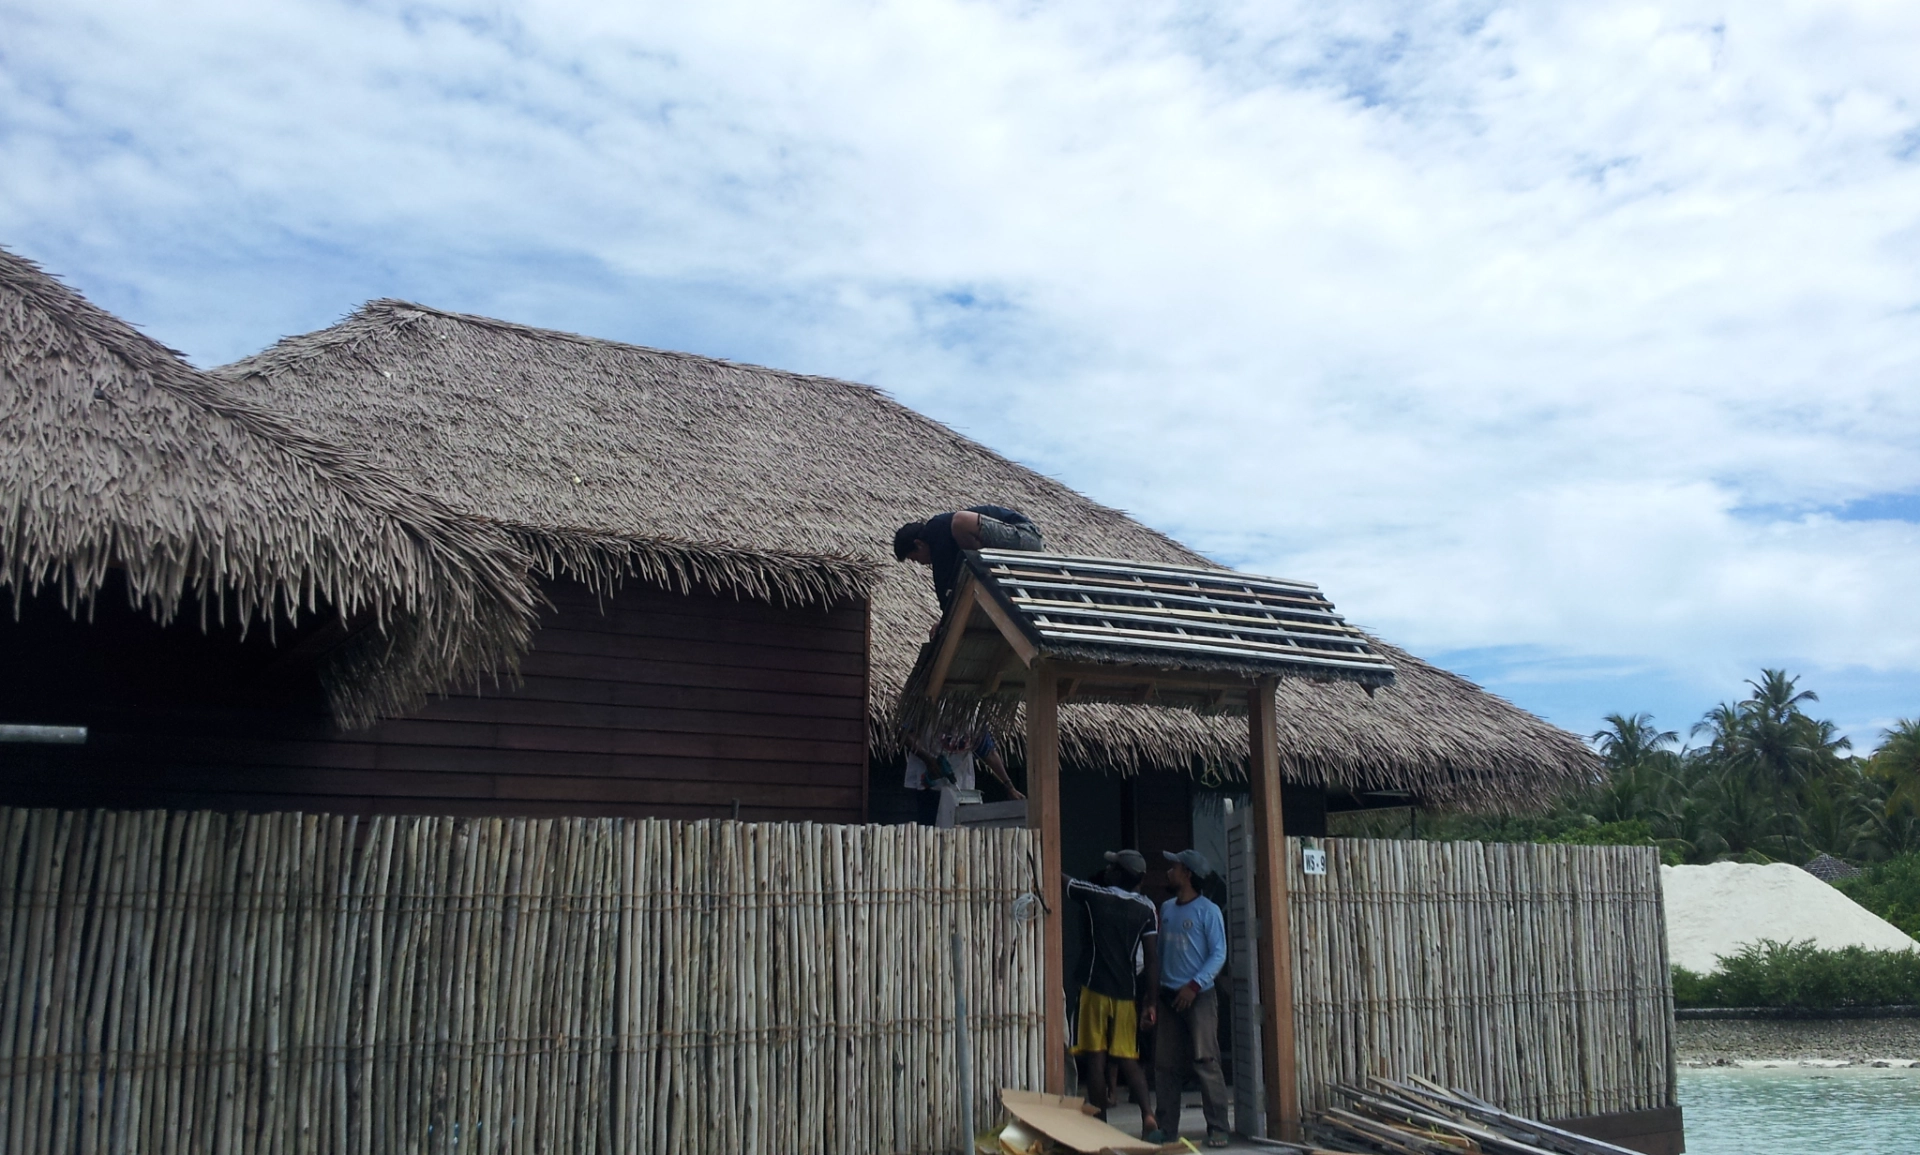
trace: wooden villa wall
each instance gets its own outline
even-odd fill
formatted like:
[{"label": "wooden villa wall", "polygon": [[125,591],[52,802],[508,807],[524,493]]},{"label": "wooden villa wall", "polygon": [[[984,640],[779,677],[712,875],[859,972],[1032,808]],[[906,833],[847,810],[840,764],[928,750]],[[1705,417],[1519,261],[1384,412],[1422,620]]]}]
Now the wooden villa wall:
[{"label": "wooden villa wall", "polygon": [[[1043,1073],[1038,934],[1015,901],[1034,888],[1032,831],[580,819],[543,820],[0,810],[0,1149],[13,1152],[341,1155],[382,1152],[652,1152],[661,1155],[923,1155],[957,1148],[965,1093],[982,1125],[996,1117],[998,1087],[1037,1087]],[[957,1083],[952,933],[968,944],[957,980],[968,998],[972,1085]]]},{"label": "wooden villa wall", "polygon": [[20,621],[0,620],[0,721],[89,726],[84,747],[0,746],[0,804],[480,815],[560,815],[694,818],[732,816],[764,820],[863,821],[866,781],[866,608],[799,609],[628,586],[602,603],[581,586],[555,584],[520,685],[434,701],[416,715],[348,733],[333,728],[309,667],[288,662],[299,640],[270,645],[260,629],[242,643],[230,629],[203,636],[196,621],[159,629],[108,591],[90,623],[76,622],[47,598],[29,602]]}]

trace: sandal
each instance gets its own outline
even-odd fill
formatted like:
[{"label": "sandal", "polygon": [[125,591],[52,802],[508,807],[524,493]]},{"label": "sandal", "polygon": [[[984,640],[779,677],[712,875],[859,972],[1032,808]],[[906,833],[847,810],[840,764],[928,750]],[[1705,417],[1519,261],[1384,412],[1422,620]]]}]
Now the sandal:
[{"label": "sandal", "polygon": [[1209,1130],[1204,1144],[1210,1148],[1224,1148],[1230,1145],[1230,1136],[1225,1130]]}]

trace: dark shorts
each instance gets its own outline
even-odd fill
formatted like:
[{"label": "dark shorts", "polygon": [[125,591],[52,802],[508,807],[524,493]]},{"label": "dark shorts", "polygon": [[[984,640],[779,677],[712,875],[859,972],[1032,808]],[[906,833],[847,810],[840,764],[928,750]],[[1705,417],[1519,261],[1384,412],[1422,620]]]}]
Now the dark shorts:
[{"label": "dark shorts", "polygon": [[1009,523],[984,515],[979,516],[978,534],[985,549],[1039,551],[1045,547],[1044,538],[1038,528],[1030,523]]}]

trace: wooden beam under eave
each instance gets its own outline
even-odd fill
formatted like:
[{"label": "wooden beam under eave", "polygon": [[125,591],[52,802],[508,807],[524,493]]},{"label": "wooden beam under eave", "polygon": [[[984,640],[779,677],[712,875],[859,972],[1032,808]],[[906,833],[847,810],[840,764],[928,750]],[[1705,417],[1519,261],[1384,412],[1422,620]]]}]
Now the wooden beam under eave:
[{"label": "wooden beam under eave", "polygon": [[1250,802],[1255,820],[1256,880],[1255,911],[1258,922],[1258,984],[1261,995],[1261,1035],[1268,1136],[1287,1141],[1300,1140],[1300,1097],[1298,1087],[1287,856],[1277,735],[1277,679],[1270,675],[1259,677],[1248,691]]},{"label": "wooden beam under eave", "polygon": [[971,582],[973,601],[994,624],[1023,665],[1031,666],[1039,652],[1037,648],[990,592],[979,582]]},{"label": "wooden beam under eave", "polygon": [[947,615],[927,684],[927,694],[929,702],[937,702],[944,688],[946,680],[972,618],[977,584],[970,571],[963,571],[959,586],[954,593],[953,608]]},{"label": "wooden beam under eave", "polygon": [[1039,878],[1044,900],[1040,920],[1042,955],[1041,975],[1044,1021],[1044,1091],[1054,1094],[1066,1093],[1066,999],[1064,983],[1063,900],[1062,873],[1057,682],[1048,662],[1040,661],[1032,670],[1027,683],[1026,735],[1028,815],[1029,826],[1037,831],[1039,846]]},{"label": "wooden beam under eave", "polygon": [[1053,663],[1057,677],[1079,679],[1083,684],[1133,688],[1145,684],[1155,689],[1179,688],[1199,692],[1225,692],[1237,696],[1245,693],[1250,680],[1246,674],[1173,669],[1127,663],[1068,662],[1057,658]]}]

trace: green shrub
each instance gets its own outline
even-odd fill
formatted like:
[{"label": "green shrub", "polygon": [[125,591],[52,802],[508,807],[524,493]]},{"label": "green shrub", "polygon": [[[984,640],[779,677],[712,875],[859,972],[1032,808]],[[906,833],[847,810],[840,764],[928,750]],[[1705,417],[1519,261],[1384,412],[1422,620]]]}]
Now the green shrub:
[{"label": "green shrub", "polygon": [[1684,860],[1678,851],[1663,844],[1656,834],[1649,819],[1633,819],[1578,826],[1550,836],[1540,837],[1536,841],[1549,844],[1593,846],[1622,845],[1654,846],[1660,849],[1662,862],[1668,865],[1680,865]]},{"label": "green shrub", "polygon": [[1813,1009],[1920,1004],[1920,952],[1850,948],[1823,950],[1808,942],[1784,943],[1764,940],[1746,946],[1738,956],[1722,957],[1720,970],[1704,976],[1675,966],[1673,976],[1676,1007],[1788,1007]]},{"label": "green shrub", "polygon": [[1854,901],[1914,937],[1920,938],[1920,852],[1911,852],[1870,867],[1861,875],[1838,881],[1834,885]]}]

